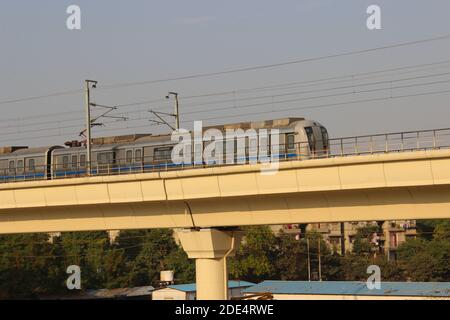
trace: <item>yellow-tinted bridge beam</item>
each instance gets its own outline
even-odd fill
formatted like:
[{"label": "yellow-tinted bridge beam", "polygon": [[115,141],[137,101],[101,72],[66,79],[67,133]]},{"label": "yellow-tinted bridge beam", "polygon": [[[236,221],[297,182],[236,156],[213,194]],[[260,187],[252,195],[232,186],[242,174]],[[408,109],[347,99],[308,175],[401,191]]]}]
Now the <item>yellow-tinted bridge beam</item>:
[{"label": "yellow-tinted bridge beam", "polygon": [[450,218],[450,150],[432,150],[298,161],[281,162],[278,173],[271,175],[263,175],[260,170],[262,165],[240,165],[151,173],[110,176],[102,176],[44,181],[21,182],[0,184],[0,234],[14,233],[155,228],[185,228],[321,222],[416,219]]}]

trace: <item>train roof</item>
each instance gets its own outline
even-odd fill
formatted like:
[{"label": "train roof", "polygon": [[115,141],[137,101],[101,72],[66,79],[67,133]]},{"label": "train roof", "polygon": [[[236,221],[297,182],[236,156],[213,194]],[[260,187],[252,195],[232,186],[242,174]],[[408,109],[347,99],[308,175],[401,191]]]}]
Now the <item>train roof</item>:
[{"label": "train roof", "polygon": [[[94,150],[101,150],[103,147],[108,148],[116,148],[121,146],[130,144],[137,145],[146,144],[157,145],[160,143],[166,143],[171,141],[171,133],[154,135],[150,133],[141,133],[137,134],[132,134],[115,136],[92,138],[92,146]],[[289,117],[285,118],[257,121],[230,123],[203,127],[204,131],[211,129],[217,129],[223,131],[227,129],[260,129],[264,128],[268,129],[275,128],[284,128],[288,127],[292,128],[301,121],[309,121],[301,117]],[[0,158],[4,155],[14,156],[18,156],[36,154],[44,154],[50,147],[37,147],[29,148],[25,146],[12,146],[8,147],[0,147]],[[61,147],[55,150],[56,153],[63,153],[69,150],[85,150],[85,147],[73,147],[67,148]]]},{"label": "train roof", "polygon": [[44,155],[49,148],[50,147],[31,147],[33,148],[23,147],[18,148],[16,147],[5,147],[1,148],[0,149],[0,150],[3,149],[3,151],[7,151],[9,150],[10,152],[0,152],[0,157],[11,157],[11,156],[15,157],[31,155],[36,155],[36,154],[40,155]]},{"label": "train roof", "polygon": [[296,122],[305,120],[305,118],[299,117],[288,117],[290,118],[285,118],[266,120],[247,122],[242,122],[227,124],[208,126],[203,128],[204,130],[213,129],[218,129],[222,131],[229,129],[266,129],[275,128],[288,127]]}]

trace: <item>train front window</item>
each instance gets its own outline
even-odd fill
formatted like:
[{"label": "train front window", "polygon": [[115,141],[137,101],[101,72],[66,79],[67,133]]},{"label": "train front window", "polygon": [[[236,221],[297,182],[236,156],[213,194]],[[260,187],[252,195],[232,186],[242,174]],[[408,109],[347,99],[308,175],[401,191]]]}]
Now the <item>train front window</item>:
[{"label": "train front window", "polygon": [[306,127],[304,128],[307,136],[308,142],[309,147],[312,152],[316,151],[315,150],[315,141],[313,129],[312,127]]},{"label": "train front window", "polygon": [[322,135],[323,143],[323,147],[326,151],[328,148],[328,144],[329,138],[327,130],[323,127],[320,127]]}]

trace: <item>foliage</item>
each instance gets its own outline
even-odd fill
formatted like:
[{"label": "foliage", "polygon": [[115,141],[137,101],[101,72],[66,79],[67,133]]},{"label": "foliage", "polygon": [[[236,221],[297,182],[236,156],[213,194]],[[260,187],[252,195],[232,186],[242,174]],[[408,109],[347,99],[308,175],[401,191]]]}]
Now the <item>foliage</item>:
[{"label": "foliage", "polygon": [[245,238],[234,258],[229,259],[230,276],[239,279],[245,279],[249,281],[257,281],[273,277],[275,273],[275,269],[272,262],[274,261],[277,253],[276,238],[268,226],[245,227],[243,230],[246,234]]},{"label": "foliage", "polygon": [[[172,230],[153,229],[122,231],[114,243],[110,243],[107,232],[87,232],[63,233],[50,244],[48,234],[32,234],[0,236],[0,298],[31,298],[44,294],[55,295],[68,293],[65,282],[67,278],[66,269],[70,264],[80,265],[82,272],[82,289],[130,287],[157,284],[160,270],[175,270],[175,280],[179,283],[195,282],[195,265],[173,238]],[[418,222],[419,236],[415,239],[410,239],[397,248],[397,258],[390,261],[380,252],[378,246],[371,241],[375,232],[379,232],[378,225],[371,225],[358,229],[353,245],[353,251],[343,256],[331,252],[319,233],[303,233],[301,238],[282,232],[275,235],[268,226],[244,227],[241,231],[245,233],[244,239],[235,256],[228,260],[230,278],[259,282],[263,280],[308,280],[308,247],[306,238],[309,238],[309,261],[311,280],[318,280],[320,244],[320,261],[322,280],[339,280],[344,281],[357,280],[364,281],[368,278],[367,269],[369,265],[378,265],[381,269],[382,281],[450,281],[450,221],[446,220]]]},{"label": "foliage", "polygon": [[48,235],[42,234],[25,234],[23,235],[0,236],[0,298],[7,298],[13,295],[17,298],[31,298],[36,294],[46,293],[57,290],[62,281],[62,278],[59,272],[60,264],[56,258],[52,258],[58,253],[58,248],[48,243]]},{"label": "foliage", "polygon": [[159,271],[165,269],[175,270],[177,279],[182,282],[194,281],[195,275],[194,264],[176,243],[170,230],[152,229],[154,230],[126,231],[121,232],[115,243],[110,243],[107,232],[73,232],[63,233],[50,244],[48,234],[0,236],[0,298],[31,298],[37,295],[69,293],[65,283],[69,275],[65,272],[69,265],[78,265],[81,269],[82,289],[91,289],[129,287],[154,284],[159,278]]},{"label": "foliage", "polygon": [[373,254],[377,249],[377,245],[372,241],[374,234],[380,233],[380,227],[377,225],[368,225],[357,229],[357,233],[356,233],[353,245],[353,253],[359,255],[363,255],[368,256]]}]

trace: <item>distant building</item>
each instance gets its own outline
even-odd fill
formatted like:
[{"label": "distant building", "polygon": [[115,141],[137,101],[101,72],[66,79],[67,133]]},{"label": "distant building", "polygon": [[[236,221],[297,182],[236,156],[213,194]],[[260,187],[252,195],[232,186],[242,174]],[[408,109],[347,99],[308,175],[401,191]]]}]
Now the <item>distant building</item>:
[{"label": "distant building", "polygon": [[[304,232],[316,232],[322,235],[323,238],[331,250],[340,254],[344,254],[352,251],[354,239],[358,229],[365,226],[378,224],[375,221],[373,222],[355,222],[333,223],[317,223],[307,224],[305,230],[301,230],[300,225],[296,224],[286,225],[276,225],[271,227],[274,232],[278,232],[281,230],[286,233],[297,234]],[[404,220],[402,221],[382,221],[381,224],[382,233],[374,235],[373,241],[380,248],[380,252],[385,254],[390,258],[395,259],[397,249],[400,244],[404,243],[407,239],[416,237],[416,220]]]},{"label": "distant building", "polygon": [[[196,300],[196,283],[191,283],[189,284],[184,284],[170,285],[164,288],[158,289],[153,292],[152,297],[153,300]],[[239,281],[231,280],[228,282],[229,294],[230,299],[243,296],[242,291],[254,285],[254,283],[243,281]]]},{"label": "distant building", "polygon": [[244,296],[250,296],[266,294],[270,293],[274,300],[429,300],[433,299],[438,300],[450,300],[450,282],[381,282],[381,288],[369,290],[365,282],[347,281],[265,281],[243,290]]}]

